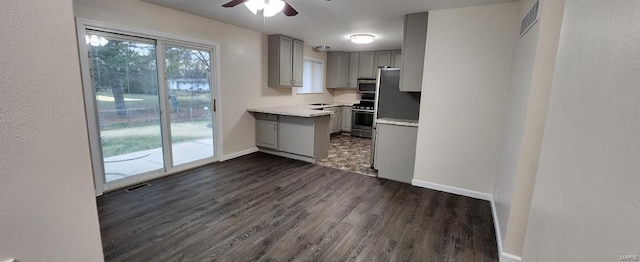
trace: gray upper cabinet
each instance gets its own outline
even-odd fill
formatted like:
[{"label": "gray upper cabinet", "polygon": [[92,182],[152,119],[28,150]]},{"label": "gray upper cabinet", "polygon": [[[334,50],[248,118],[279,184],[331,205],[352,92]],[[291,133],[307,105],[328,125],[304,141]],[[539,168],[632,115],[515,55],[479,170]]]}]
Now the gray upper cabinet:
[{"label": "gray upper cabinet", "polygon": [[349,74],[350,54],[345,52],[329,52],[327,55],[327,70],[326,77],[327,79],[326,84],[327,88],[347,88],[349,84]]},{"label": "gray upper cabinet", "polygon": [[274,88],[285,87],[302,86],[303,64],[303,42],[283,35],[268,35],[268,85]]},{"label": "gray upper cabinet", "polygon": [[391,60],[392,58],[392,52],[390,51],[376,51],[375,54],[375,65],[374,70],[375,70],[380,67],[388,66],[392,66]]},{"label": "gray upper cabinet", "polygon": [[292,73],[293,71],[292,80],[292,86],[297,87],[303,87],[303,56],[304,46],[303,41],[295,39],[293,41],[293,53],[292,51],[293,56],[292,61],[293,59],[293,64]]},{"label": "gray upper cabinet", "polygon": [[428,12],[411,14],[405,16],[404,27],[404,34],[403,41],[401,74],[400,87],[400,91],[415,92],[420,92],[422,88],[422,82],[425,53],[427,29],[428,17]]},{"label": "gray upper cabinet", "polygon": [[402,51],[400,50],[396,50],[392,51],[392,61],[391,63],[393,68],[402,68]]},{"label": "gray upper cabinet", "polygon": [[375,78],[375,73],[374,75],[375,67],[375,52],[360,52],[359,55],[359,63],[358,78]]},{"label": "gray upper cabinet", "polygon": [[354,53],[350,53],[350,59],[348,83],[348,88],[351,88],[356,89],[357,87],[357,82],[359,71],[359,60],[360,54],[357,52],[352,52]]}]

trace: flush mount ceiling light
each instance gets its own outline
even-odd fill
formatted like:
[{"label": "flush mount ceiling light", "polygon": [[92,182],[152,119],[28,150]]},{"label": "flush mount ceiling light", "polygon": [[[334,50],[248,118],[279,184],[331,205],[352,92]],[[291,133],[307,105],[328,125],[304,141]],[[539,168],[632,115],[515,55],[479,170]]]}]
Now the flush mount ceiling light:
[{"label": "flush mount ceiling light", "polygon": [[250,0],[246,2],[245,1],[245,5],[254,15],[258,13],[259,10],[263,10],[263,17],[272,17],[284,9],[285,3],[281,0]]},{"label": "flush mount ceiling light", "polygon": [[367,44],[371,43],[375,40],[375,36],[370,34],[354,34],[350,36],[351,43],[352,42],[356,44]]}]

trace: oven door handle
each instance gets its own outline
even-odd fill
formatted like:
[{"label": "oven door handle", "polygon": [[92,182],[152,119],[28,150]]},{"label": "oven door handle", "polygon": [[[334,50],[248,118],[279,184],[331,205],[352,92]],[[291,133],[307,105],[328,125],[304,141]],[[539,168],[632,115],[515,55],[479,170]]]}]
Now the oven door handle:
[{"label": "oven door handle", "polygon": [[357,112],[372,113],[373,115],[374,111],[368,110],[356,109],[352,109],[353,112]]}]

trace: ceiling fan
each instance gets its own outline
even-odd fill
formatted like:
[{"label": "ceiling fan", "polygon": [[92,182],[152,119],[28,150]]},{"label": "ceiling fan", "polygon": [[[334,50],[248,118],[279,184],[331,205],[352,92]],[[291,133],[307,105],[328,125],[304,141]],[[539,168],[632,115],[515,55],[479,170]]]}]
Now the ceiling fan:
[{"label": "ceiling fan", "polygon": [[298,13],[291,5],[286,2],[282,0],[233,0],[221,6],[227,8],[234,7],[240,4],[244,3],[245,5],[252,13],[257,14],[257,11],[264,9],[262,14],[266,17],[270,17],[282,11],[287,17],[296,16]]}]

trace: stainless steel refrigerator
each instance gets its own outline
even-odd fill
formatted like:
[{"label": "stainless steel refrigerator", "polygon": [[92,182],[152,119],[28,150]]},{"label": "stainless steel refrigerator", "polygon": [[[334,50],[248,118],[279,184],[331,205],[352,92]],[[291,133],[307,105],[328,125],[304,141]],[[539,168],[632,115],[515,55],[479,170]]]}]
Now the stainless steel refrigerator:
[{"label": "stainless steel refrigerator", "polygon": [[417,92],[408,92],[400,91],[400,68],[378,68],[377,81],[374,111],[374,118],[372,144],[371,161],[371,166],[374,167],[375,141],[376,125],[375,120],[382,118],[389,118],[405,120],[418,120],[420,108],[420,99],[421,93]]}]

